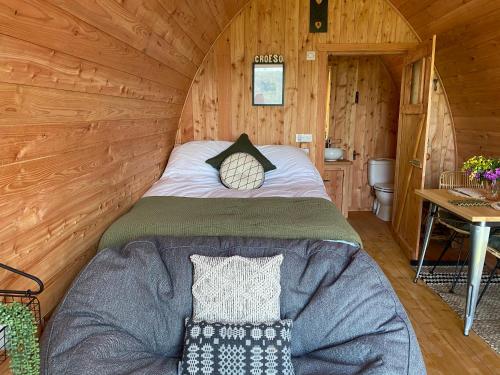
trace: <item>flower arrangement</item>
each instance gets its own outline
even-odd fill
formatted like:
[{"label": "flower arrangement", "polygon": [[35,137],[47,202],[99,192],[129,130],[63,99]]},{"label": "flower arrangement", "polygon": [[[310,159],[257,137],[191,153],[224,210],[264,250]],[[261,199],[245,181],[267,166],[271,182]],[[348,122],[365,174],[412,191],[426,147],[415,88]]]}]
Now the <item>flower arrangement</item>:
[{"label": "flower arrangement", "polygon": [[479,181],[489,181],[494,182],[498,179],[500,179],[500,159],[496,158],[489,158],[482,156],[474,156],[469,159],[463,164],[462,170],[466,172],[471,180],[475,179]]},{"label": "flower arrangement", "polygon": [[489,200],[494,201],[498,200],[500,193],[500,183],[496,183],[498,179],[500,182],[500,159],[496,158],[487,158],[483,156],[473,156],[463,164],[462,170],[466,172],[470,180],[479,180],[484,188],[484,197]]},{"label": "flower arrangement", "polygon": [[34,316],[30,310],[26,305],[17,302],[11,303],[4,303],[0,302],[0,325],[6,326],[6,345],[7,353],[10,359],[10,367],[14,375],[38,375],[40,372],[40,362],[39,347],[37,337],[37,327]]}]

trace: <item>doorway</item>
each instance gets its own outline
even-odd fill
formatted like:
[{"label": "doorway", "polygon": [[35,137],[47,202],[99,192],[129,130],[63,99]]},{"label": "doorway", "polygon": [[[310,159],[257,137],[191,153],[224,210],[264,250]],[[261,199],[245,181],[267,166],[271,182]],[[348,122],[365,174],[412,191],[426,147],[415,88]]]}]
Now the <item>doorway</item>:
[{"label": "doorway", "polygon": [[349,211],[371,211],[373,204],[373,196],[368,181],[368,160],[372,158],[396,158],[396,151],[400,88],[400,81],[396,77],[401,75],[400,70],[403,60],[403,55],[394,56],[368,55],[337,56],[333,54],[328,56],[328,85],[329,99],[327,105],[327,119],[325,129],[326,139],[330,141],[333,147],[341,147],[344,151],[344,159],[352,161],[350,202]]},{"label": "doorway", "polygon": [[[434,188],[442,171],[456,169],[456,150],[453,120],[450,115],[449,106],[438,75],[434,73],[434,64],[435,36],[432,40],[410,44],[386,43],[358,44],[354,43],[340,44],[318,44],[318,91],[320,96],[325,98],[324,102],[318,100],[317,117],[317,139],[327,139],[332,132],[332,141],[341,146],[347,142],[347,147],[353,147],[345,155],[345,159],[352,160],[355,152],[360,165],[354,166],[352,194],[367,194],[369,187],[367,183],[367,162],[370,157],[377,157],[381,154],[366,152],[366,145],[359,146],[359,142],[381,145],[374,134],[372,115],[376,112],[362,108],[360,89],[356,89],[352,96],[353,88],[347,85],[347,79],[340,75],[339,88],[345,82],[345,91],[351,93],[344,100],[345,110],[337,103],[338,107],[346,113],[345,118],[355,124],[357,117],[365,121],[370,118],[372,126],[368,126],[364,131],[356,131],[356,127],[339,126],[344,131],[346,142],[335,133],[335,128],[330,120],[330,103],[332,107],[340,99],[332,98],[331,88],[334,80],[329,57],[359,59],[374,57],[382,61],[396,88],[398,106],[389,106],[399,112],[397,127],[389,132],[393,138],[397,133],[395,188],[393,207],[393,218],[392,227],[398,241],[410,259],[415,259],[419,248],[422,205],[415,198],[414,190],[425,186]],[[360,66],[351,62],[345,72],[356,71],[355,79],[356,87],[368,87],[367,104],[376,96],[376,91],[370,90],[373,75],[360,74]],[[323,155],[324,144],[320,144],[316,147],[318,168],[323,174],[325,166]],[[370,200],[360,200],[361,204],[356,205],[356,196],[350,209],[369,209],[372,198],[370,194]],[[393,156],[394,144],[390,136],[387,155]],[[419,126],[412,126],[415,115],[420,117]],[[423,129],[417,133],[420,137],[410,135],[414,128]],[[426,62],[419,71],[418,61],[423,58]],[[411,81],[420,83],[420,87],[413,85]],[[343,119],[338,114],[336,119]],[[376,99],[378,104],[384,103]],[[404,84],[404,90],[399,90]]]}]

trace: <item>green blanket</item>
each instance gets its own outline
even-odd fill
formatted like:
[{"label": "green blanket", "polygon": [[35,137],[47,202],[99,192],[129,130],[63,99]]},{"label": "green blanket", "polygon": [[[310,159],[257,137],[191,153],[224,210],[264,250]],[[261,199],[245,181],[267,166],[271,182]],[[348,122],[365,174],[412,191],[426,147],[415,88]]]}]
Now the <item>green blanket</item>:
[{"label": "green blanket", "polygon": [[98,249],[120,246],[136,238],[147,236],[216,236],[257,237],[283,239],[299,239],[340,240],[361,245],[360,237],[331,202],[320,198],[194,198],[172,197],[146,197],[137,202],[133,208],[110,226],[103,235]]}]

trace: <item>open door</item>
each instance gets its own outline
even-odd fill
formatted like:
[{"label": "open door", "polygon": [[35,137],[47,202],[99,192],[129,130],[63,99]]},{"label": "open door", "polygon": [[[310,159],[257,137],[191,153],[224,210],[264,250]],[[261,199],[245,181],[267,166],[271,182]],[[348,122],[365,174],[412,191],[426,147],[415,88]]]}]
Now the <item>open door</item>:
[{"label": "open door", "polygon": [[417,259],[420,239],[420,233],[422,214],[422,202],[414,193],[415,189],[424,188],[426,164],[426,156],[429,122],[430,100],[434,70],[436,35],[432,39],[409,51],[404,62],[402,77],[396,165],[394,206],[392,225],[401,246],[407,250],[410,259]]}]

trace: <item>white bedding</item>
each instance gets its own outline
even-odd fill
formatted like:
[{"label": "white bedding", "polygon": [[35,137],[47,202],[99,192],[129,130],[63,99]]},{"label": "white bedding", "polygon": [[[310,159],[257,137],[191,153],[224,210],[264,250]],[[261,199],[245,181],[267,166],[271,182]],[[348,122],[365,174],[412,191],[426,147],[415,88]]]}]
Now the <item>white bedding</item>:
[{"label": "white bedding", "polygon": [[231,197],[236,198],[271,197],[316,197],[330,200],[323,183],[322,178],[305,153],[298,148],[291,146],[266,145],[256,147],[278,168],[265,174],[265,183],[258,189],[245,191],[231,190],[221,184],[218,171],[204,161],[218,154],[230,146],[233,142],[219,141],[193,141],[174,148],[162,177],[146,192],[144,196],[169,196],[211,198]]}]

